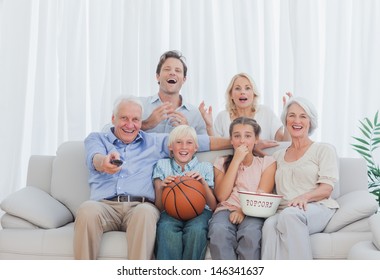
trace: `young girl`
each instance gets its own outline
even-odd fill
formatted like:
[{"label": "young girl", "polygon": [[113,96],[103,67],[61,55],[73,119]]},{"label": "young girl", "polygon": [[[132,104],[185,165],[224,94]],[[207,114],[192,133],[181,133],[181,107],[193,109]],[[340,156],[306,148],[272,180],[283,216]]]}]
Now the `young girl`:
[{"label": "young girl", "polygon": [[[179,125],[169,134],[169,141],[168,145],[171,156],[169,159],[162,159],[157,162],[153,172],[153,177],[156,194],[156,206],[162,211],[157,226],[155,254],[156,259],[169,259],[173,260],[188,259],[198,260],[205,258],[207,244],[208,222],[212,215],[212,211],[216,209],[216,199],[213,194],[214,177],[212,164],[208,162],[198,162],[198,160],[194,155],[198,148],[197,137],[195,129],[186,125]],[[162,192],[163,188],[173,181],[176,176],[182,176],[185,175],[190,176],[200,181],[203,185],[206,191],[206,206],[202,214],[188,221],[182,221],[172,217],[163,211],[162,198]]]},{"label": "young girl", "polygon": [[238,117],[231,123],[229,131],[231,142],[234,149],[234,154],[226,157],[218,157],[214,165],[215,183],[215,187],[214,191],[216,198],[220,201],[210,222],[209,228],[210,248],[212,259],[260,259],[261,243],[261,231],[264,219],[255,217],[245,216],[242,211],[239,198],[238,190],[271,193],[274,187],[274,178],[276,167],[276,163],[273,157],[267,156],[260,158],[253,155],[253,150],[254,146],[259,140],[260,127],[254,119],[245,117]]}]

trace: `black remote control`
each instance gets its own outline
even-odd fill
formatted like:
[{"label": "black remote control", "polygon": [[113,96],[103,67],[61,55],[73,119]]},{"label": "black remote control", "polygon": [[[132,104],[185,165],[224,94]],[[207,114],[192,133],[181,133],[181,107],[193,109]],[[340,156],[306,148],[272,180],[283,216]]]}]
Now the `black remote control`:
[{"label": "black remote control", "polygon": [[120,166],[123,164],[123,161],[119,159],[112,159],[110,162],[110,163],[119,167]]}]

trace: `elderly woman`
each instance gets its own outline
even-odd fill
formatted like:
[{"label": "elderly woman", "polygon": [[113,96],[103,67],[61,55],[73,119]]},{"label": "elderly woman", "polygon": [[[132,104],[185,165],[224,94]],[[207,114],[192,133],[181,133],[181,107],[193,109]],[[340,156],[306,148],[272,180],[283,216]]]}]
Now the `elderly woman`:
[{"label": "elderly woman", "polygon": [[291,137],[291,144],[287,149],[278,151],[273,155],[277,161],[277,168],[275,178],[276,192],[284,197],[277,213],[265,221],[262,232],[262,259],[313,259],[309,235],[323,230],[339,206],[336,201],[330,197],[335,183],[338,179],[337,157],[334,149],[328,144],[313,142],[308,136],[317,128],[317,113],[313,105],[307,100],[300,97],[293,97],[285,105],[281,118]]}]

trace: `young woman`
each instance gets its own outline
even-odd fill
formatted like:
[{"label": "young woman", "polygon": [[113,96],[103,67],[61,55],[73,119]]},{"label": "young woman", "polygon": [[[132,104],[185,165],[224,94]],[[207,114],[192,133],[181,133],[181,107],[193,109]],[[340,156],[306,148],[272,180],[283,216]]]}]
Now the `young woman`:
[{"label": "young woman", "polygon": [[[263,149],[278,145],[276,141],[290,141],[290,136],[284,128],[278,116],[267,106],[258,103],[259,97],[260,96],[254,80],[247,73],[239,73],[233,76],[226,90],[226,109],[218,113],[214,123],[212,113],[212,108],[206,109],[203,101],[198,108],[206,124],[207,134],[211,136],[215,135],[223,137],[229,137],[229,127],[232,121],[239,117],[248,117],[256,120],[261,127],[260,142],[256,144],[255,151],[259,154],[263,154]],[[290,98],[293,95],[289,92],[285,94]],[[285,95],[282,100],[285,106],[286,97]]]},{"label": "young woman", "polygon": [[210,249],[212,259],[260,259],[261,253],[261,229],[264,222],[263,218],[250,217],[243,214],[240,203],[238,190],[271,193],[274,187],[274,176],[276,168],[276,163],[273,157],[269,156],[262,157],[257,157],[253,155],[254,146],[259,140],[260,127],[254,119],[245,117],[239,117],[232,121],[229,132],[232,145],[234,149],[234,154],[226,157],[219,157],[214,164],[215,184],[214,193],[219,203],[211,220],[209,226]]}]

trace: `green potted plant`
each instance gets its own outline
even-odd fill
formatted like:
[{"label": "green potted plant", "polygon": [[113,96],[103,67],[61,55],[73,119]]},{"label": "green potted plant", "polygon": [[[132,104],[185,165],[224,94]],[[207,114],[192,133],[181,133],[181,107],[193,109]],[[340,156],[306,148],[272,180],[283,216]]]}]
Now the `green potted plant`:
[{"label": "green potted plant", "polygon": [[380,147],[380,124],[378,116],[380,111],[377,111],[372,122],[368,117],[364,118],[364,120],[360,122],[359,128],[361,132],[361,137],[353,137],[356,141],[356,143],[352,144],[354,150],[356,151],[366,160],[368,169],[368,186],[369,192],[375,195],[377,200],[380,206],[380,172],[379,165],[376,161],[374,157],[374,151]]}]

